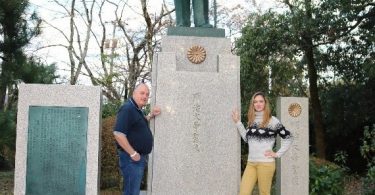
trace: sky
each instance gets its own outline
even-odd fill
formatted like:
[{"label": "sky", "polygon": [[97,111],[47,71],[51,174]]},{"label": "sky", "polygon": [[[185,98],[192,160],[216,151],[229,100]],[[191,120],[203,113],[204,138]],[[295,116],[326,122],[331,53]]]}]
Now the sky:
[{"label": "sky", "polygon": [[[44,21],[42,25],[42,34],[37,38],[33,39],[30,45],[25,51],[31,54],[39,56],[41,60],[48,64],[52,63],[56,63],[58,67],[58,73],[64,77],[67,77],[69,72],[68,59],[66,48],[60,46],[48,47],[46,46],[63,44],[67,46],[67,42],[61,32],[68,32],[69,28],[69,21],[66,16],[66,12],[63,7],[58,5],[52,0],[29,0],[31,6],[31,10],[35,10],[37,13]],[[217,0],[218,5],[230,8],[239,4],[246,8],[246,9],[253,10],[257,7],[265,10],[275,6],[275,0]],[[139,1],[133,0],[128,0],[129,4],[134,4],[130,6],[134,9],[132,10],[133,20],[127,20],[129,26],[133,28],[142,28],[137,17],[140,11],[135,11],[140,5]],[[108,31],[112,29],[110,21],[115,19],[113,12],[114,12],[114,7],[107,3],[108,6],[104,7],[104,10],[109,10],[103,12],[104,21],[108,22]],[[148,0],[149,6],[148,8],[150,13],[159,13],[163,0]],[[89,45],[90,48],[98,48],[97,43],[95,42],[93,37],[91,37],[91,41]],[[165,0],[169,9],[174,9],[173,0]],[[69,10],[71,0],[58,0],[62,4],[66,4]],[[101,32],[101,30],[97,24],[93,24],[93,31]],[[89,55],[97,55],[97,51],[89,52]],[[112,2],[118,2],[121,0],[112,0]],[[78,26],[85,26],[84,22]],[[91,1],[86,1],[89,6]],[[81,1],[76,1],[77,6],[79,3]],[[60,30],[57,30],[51,26],[58,28]],[[214,1],[210,1],[211,4]],[[95,58],[96,56],[90,56]]]}]

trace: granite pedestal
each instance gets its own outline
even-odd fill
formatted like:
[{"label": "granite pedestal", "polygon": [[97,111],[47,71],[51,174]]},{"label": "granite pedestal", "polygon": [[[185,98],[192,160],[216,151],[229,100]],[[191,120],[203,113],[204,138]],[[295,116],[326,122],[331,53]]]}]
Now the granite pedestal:
[{"label": "granite pedestal", "polygon": [[[237,194],[239,190],[240,176],[240,138],[231,117],[231,113],[234,108],[240,108],[239,68],[240,58],[231,54],[231,44],[229,39],[217,37],[167,36],[162,39],[162,51],[155,55],[152,70],[152,103],[162,108],[162,114],[151,123],[154,136],[154,149],[150,157],[148,183],[148,195],[174,195],[178,194],[191,195],[205,195],[210,194],[221,195]],[[196,53],[199,60],[204,49],[205,59],[200,63],[194,63],[188,59],[188,54],[195,45],[201,49]]]},{"label": "granite pedestal", "polygon": [[[309,130],[308,121],[309,117],[308,112],[308,98],[292,97],[279,97],[277,104],[278,117],[285,127],[290,130],[294,138],[292,146],[284,156],[277,161],[277,184],[276,189],[277,195],[305,195],[309,194]],[[278,146],[280,143],[278,139]]]}]

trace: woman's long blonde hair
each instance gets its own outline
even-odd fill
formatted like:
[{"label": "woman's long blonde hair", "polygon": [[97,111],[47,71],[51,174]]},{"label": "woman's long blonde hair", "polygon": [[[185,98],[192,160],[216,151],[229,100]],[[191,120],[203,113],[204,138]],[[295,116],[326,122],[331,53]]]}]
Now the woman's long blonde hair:
[{"label": "woman's long blonde hair", "polygon": [[269,101],[268,99],[263,92],[256,92],[252,97],[250,103],[248,111],[248,126],[250,126],[254,123],[255,117],[255,111],[254,104],[254,100],[256,96],[262,96],[265,101],[265,105],[263,113],[263,117],[262,121],[260,125],[261,128],[265,128],[268,124],[271,118],[272,117],[271,112]]}]

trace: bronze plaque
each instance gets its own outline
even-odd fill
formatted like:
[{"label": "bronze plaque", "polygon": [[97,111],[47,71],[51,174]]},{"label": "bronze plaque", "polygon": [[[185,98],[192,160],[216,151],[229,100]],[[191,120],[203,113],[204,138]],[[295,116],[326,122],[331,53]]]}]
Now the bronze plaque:
[{"label": "bronze plaque", "polygon": [[86,179],[86,162],[88,118],[88,113],[89,109],[86,107],[66,107],[44,106],[29,106],[28,136],[27,149],[26,195],[64,195],[68,194],[79,195],[85,195]]}]

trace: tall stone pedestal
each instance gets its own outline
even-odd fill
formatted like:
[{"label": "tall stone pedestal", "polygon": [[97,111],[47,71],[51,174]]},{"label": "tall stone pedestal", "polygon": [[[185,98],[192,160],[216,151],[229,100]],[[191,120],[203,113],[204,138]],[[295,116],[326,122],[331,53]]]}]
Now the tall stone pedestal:
[{"label": "tall stone pedestal", "polygon": [[[240,92],[239,57],[230,54],[231,44],[229,39],[213,37],[171,36],[167,36],[162,39],[162,52],[157,53],[154,58],[152,78],[152,103],[161,107],[162,113],[151,125],[154,135],[154,145],[153,152],[150,156],[148,182],[148,194],[157,195],[174,195],[178,194],[191,195],[205,195],[210,194],[221,195],[238,194],[240,179],[240,138],[231,118],[231,113],[234,108],[240,108]],[[205,58],[198,64],[191,61],[199,61]]]},{"label": "tall stone pedestal", "polygon": [[309,194],[309,137],[308,118],[309,120],[308,111],[308,98],[286,97],[279,98],[277,103],[278,117],[286,128],[291,131],[294,138],[293,144],[289,150],[282,158],[277,161],[277,185],[276,189],[277,195],[305,195]]}]

